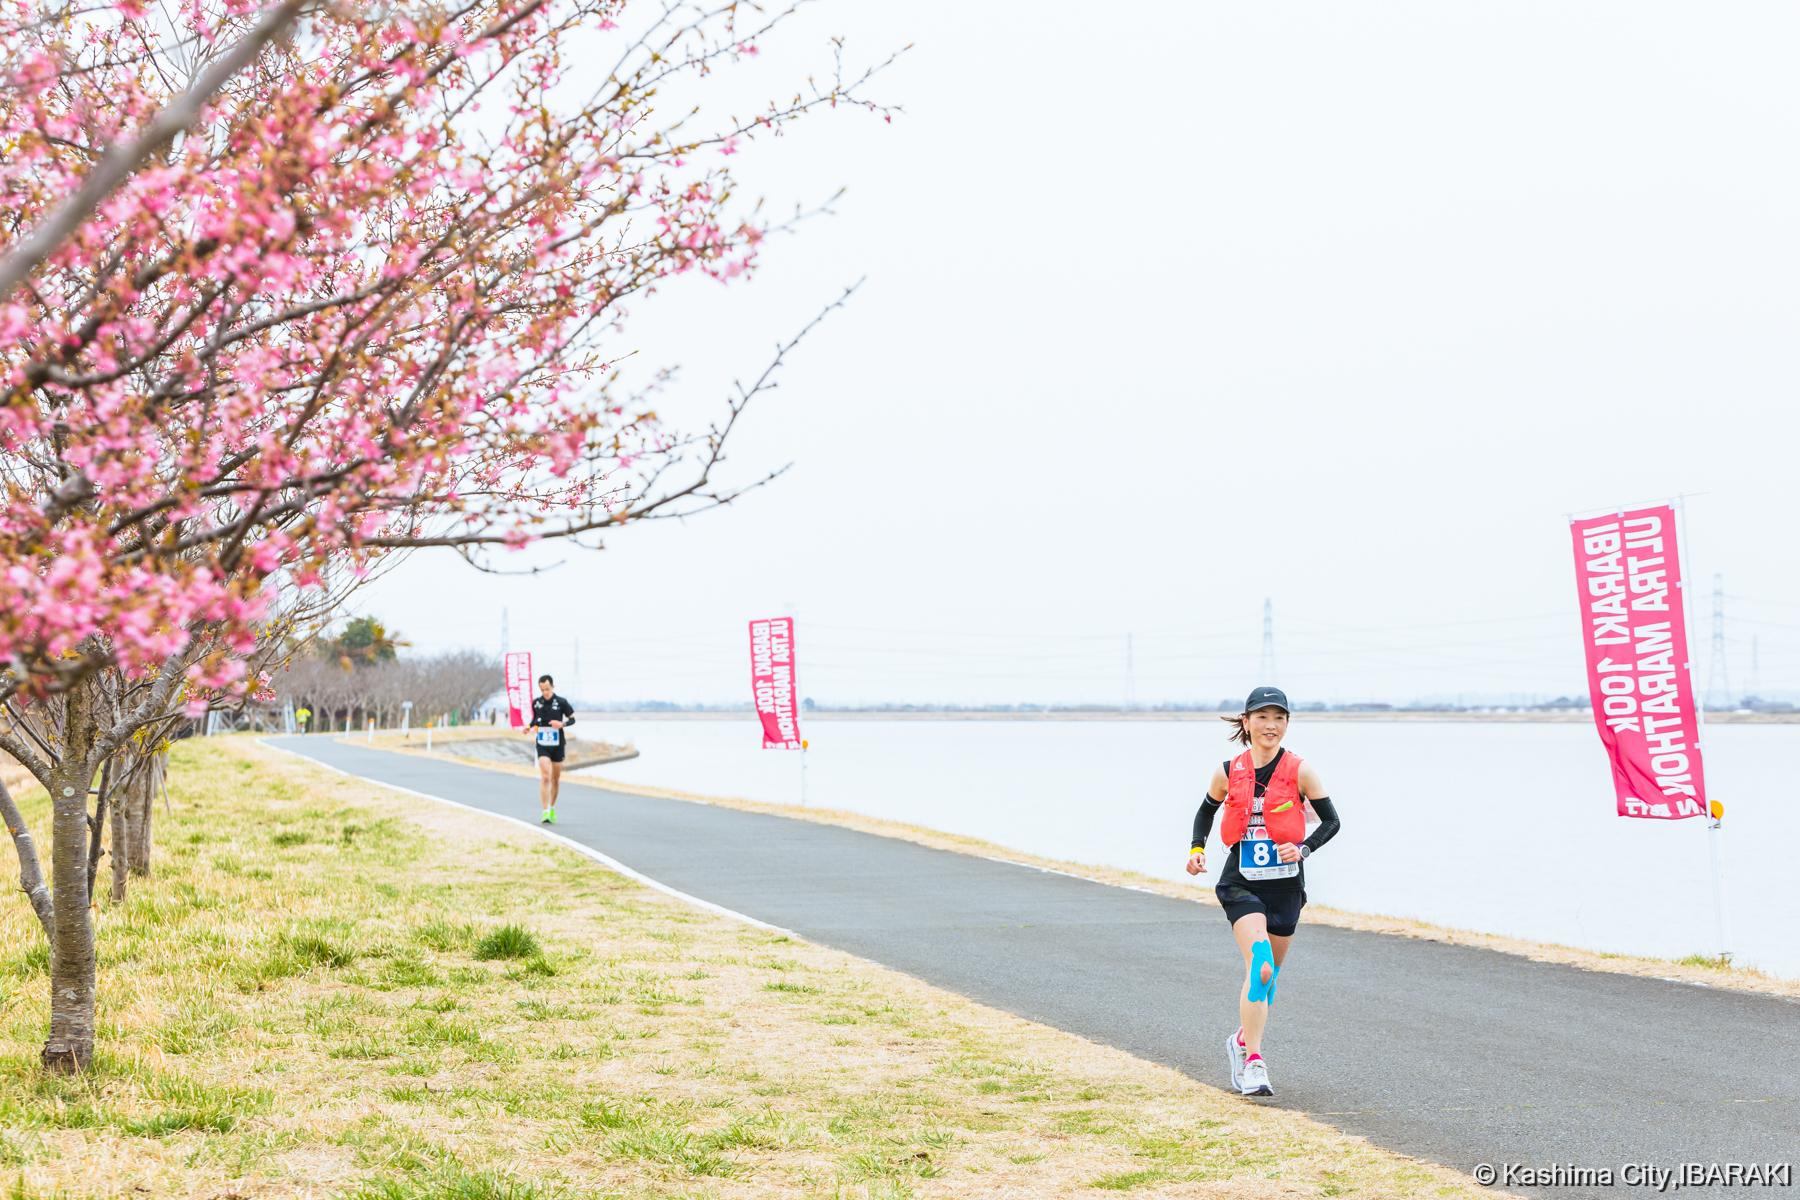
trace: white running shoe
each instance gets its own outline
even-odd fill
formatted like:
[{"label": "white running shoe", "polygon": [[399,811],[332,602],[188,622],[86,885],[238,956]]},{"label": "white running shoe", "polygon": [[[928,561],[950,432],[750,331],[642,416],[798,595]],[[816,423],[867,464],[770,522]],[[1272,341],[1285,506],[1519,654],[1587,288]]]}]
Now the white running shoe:
[{"label": "white running shoe", "polygon": [[1266,1066],[1261,1056],[1246,1061],[1243,1069],[1240,1093],[1246,1096],[1272,1096],[1273,1092],[1270,1086]]},{"label": "white running shoe", "polygon": [[1230,1064],[1231,1079],[1233,1088],[1242,1091],[1242,1074],[1248,1049],[1240,1042],[1241,1029],[1227,1037],[1227,1051]]}]

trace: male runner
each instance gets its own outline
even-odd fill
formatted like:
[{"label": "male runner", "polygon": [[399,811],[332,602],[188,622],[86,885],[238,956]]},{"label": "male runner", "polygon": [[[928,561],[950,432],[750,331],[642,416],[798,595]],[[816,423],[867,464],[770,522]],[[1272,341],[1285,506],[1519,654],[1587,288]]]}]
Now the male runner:
[{"label": "male runner", "polygon": [[543,823],[556,824],[556,803],[566,748],[565,728],[575,723],[574,710],[567,700],[555,694],[552,675],[546,674],[538,678],[540,696],[533,700],[533,722],[527,731],[535,737],[540,780],[540,795]]}]

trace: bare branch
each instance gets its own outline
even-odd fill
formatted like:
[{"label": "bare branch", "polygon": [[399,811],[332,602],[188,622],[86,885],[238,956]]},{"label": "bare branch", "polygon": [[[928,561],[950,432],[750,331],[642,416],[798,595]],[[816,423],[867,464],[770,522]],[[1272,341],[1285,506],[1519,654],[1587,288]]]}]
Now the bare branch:
[{"label": "bare branch", "polygon": [[30,902],[47,939],[51,938],[54,925],[54,902],[51,890],[44,880],[33,837],[4,782],[0,778],[0,819],[4,819],[18,856],[20,867],[20,886]]}]

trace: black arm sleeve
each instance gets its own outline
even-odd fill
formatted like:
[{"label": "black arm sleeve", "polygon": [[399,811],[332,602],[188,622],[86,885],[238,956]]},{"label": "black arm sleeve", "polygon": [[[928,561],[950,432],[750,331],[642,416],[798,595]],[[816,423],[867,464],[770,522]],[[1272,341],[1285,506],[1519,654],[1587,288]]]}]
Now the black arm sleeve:
[{"label": "black arm sleeve", "polygon": [[1196,848],[1203,847],[1210,832],[1217,813],[1222,805],[1220,801],[1215,800],[1208,796],[1203,801],[1196,814],[1193,827],[1193,836],[1190,846]]},{"label": "black arm sleeve", "polygon": [[1328,796],[1309,800],[1321,823],[1303,842],[1314,853],[1340,831],[1341,823]]},{"label": "black arm sleeve", "polygon": [[561,711],[564,728],[575,723],[574,711],[571,704],[564,698],[558,697],[558,705]]}]

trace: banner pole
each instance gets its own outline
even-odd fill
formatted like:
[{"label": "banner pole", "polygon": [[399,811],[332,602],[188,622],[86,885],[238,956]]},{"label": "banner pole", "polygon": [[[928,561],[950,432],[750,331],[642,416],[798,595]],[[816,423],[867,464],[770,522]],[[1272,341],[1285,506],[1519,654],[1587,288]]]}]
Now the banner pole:
[{"label": "banner pole", "polygon": [[[798,733],[803,703],[797,649],[797,616],[790,607],[789,617],[790,644],[796,648],[792,656],[792,699],[796,728]],[[809,743],[805,736],[800,737],[800,803],[802,807],[807,807],[807,763],[806,756]]]},{"label": "banner pole", "polygon": [[1732,957],[1727,893],[1723,874],[1721,838],[1722,834],[1722,805],[1712,802],[1712,812],[1719,815],[1709,815],[1709,842],[1715,910],[1715,929],[1720,961],[1728,963]]},{"label": "banner pole", "polygon": [[[1724,879],[1721,839],[1723,804],[1709,798],[1706,816],[1713,897],[1715,910],[1715,938],[1718,956],[1722,962],[1729,962],[1732,956],[1727,892]],[[1705,727],[1705,698],[1694,682],[1691,635],[1694,626],[1685,551],[1690,547],[1686,517],[1685,492],[1677,497],[1681,546],[1684,560],[1681,564],[1684,619],[1690,632],[1688,674],[1696,711],[1696,739],[1704,760],[1707,754]]]}]

